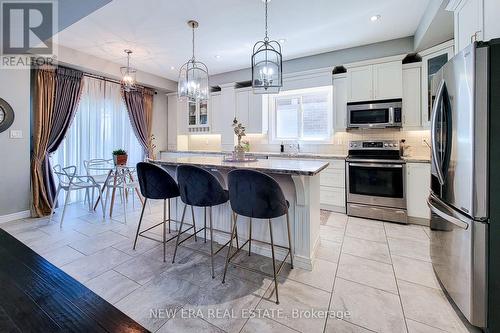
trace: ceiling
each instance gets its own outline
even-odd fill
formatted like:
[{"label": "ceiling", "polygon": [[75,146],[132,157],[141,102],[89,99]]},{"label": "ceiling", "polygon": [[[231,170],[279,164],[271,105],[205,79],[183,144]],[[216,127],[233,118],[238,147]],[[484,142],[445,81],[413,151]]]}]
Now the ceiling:
[{"label": "ceiling", "polygon": [[[207,64],[210,74],[215,74],[250,67],[250,60],[253,44],[264,37],[264,2],[260,0],[114,0],[57,34],[59,44],[111,61],[125,64],[124,48],[133,50],[132,65],[140,70],[171,79],[176,80],[179,67],[191,57],[191,31],[186,22],[190,19],[195,19],[201,23],[196,33],[196,57]],[[272,0],[269,4],[269,34],[271,39],[287,39],[283,46],[283,56],[284,60],[413,35],[428,4],[429,0],[287,0]],[[369,20],[374,14],[382,16],[376,23]]]}]

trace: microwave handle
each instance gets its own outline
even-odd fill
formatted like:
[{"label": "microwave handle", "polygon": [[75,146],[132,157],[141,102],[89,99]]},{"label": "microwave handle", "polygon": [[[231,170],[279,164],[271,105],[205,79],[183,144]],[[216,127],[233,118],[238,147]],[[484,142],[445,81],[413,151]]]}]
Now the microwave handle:
[{"label": "microwave handle", "polygon": [[394,122],[394,107],[389,107],[389,124],[393,124]]}]

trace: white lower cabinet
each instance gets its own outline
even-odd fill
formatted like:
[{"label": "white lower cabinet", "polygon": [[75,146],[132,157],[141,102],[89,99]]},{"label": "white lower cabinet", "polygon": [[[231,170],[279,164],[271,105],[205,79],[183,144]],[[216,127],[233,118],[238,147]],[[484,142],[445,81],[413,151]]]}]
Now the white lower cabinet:
[{"label": "white lower cabinet", "polygon": [[431,172],[430,163],[406,163],[406,186],[407,208],[407,213],[410,218],[425,219],[430,219],[430,211],[427,205],[427,201],[430,191],[430,178]]},{"label": "white lower cabinet", "polygon": [[345,188],[345,161],[343,160],[326,160],[323,162],[328,162],[330,165],[320,173],[320,205],[322,209],[345,213],[345,199],[346,195]]}]

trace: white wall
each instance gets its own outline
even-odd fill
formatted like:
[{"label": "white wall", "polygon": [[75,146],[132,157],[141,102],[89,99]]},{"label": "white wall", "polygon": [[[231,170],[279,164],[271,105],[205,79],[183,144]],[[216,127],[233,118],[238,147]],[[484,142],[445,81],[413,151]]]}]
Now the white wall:
[{"label": "white wall", "polygon": [[[0,133],[0,221],[2,216],[29,210],[30,202],[30,71],[27,69],[0,69],[0,97],[9,103],[15,112],[15,120],[11,127],[6,131]],[[10,139],[9,132],[12,130],[22,130],[23,134],[23,139]]]},{"label": "white wall", "polygon": [[[353,62],[385,57],[402,54],[412,53],[414,49],[413,46],[413,37],[407,37],[376,43],[314,55],[288,60],[283,62],[283,70],[284,74],[293,73],[335,66]],[[210,84],[213,86],[232,82],[251,81],[251,69],[247,68],[240,70],[213,75],[210,78]]]},{"label": "white wall", "polygon": [[163,93],[159,93],[154,95],[153,104],[153,116],[152,133],[156,139],[154,143],[157,146],[155,151],[158,155],[158,153],[163,150],[167,150],[167,96]]}]

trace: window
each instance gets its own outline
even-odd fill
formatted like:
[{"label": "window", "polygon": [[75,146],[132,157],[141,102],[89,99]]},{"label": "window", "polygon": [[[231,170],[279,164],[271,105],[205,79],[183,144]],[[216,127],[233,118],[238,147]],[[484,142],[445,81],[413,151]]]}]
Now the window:
[{"label": "window", "polygon": [[[96,158],[111,159],[113,150],[121,148],[126,150],[128,154],[128,165],[134,165],[143,159],[143,151],[132,129],[125,104],[122,99],[119,84],[94,78],[84,77],[84,85],[79,105],[72,124],[64,140],[58,149],[51,157],[52,166],[59,164],[63,166],[73,165],[77,167],[77,173],[86,174],[82,161]],[[71,193],[71,201],[83,200],[84,191],[75,191]]]},{"label": "window", "polygon": [[332,89],[330,85],[325,87],[311,88],[298,90],[286,91],[271,97],[271,106],[274,112],[271,112],[274,124],[272,127],[272,136],[274,141],[285,141],[289,140],[300,141],[328,141],[332,133]]}]

